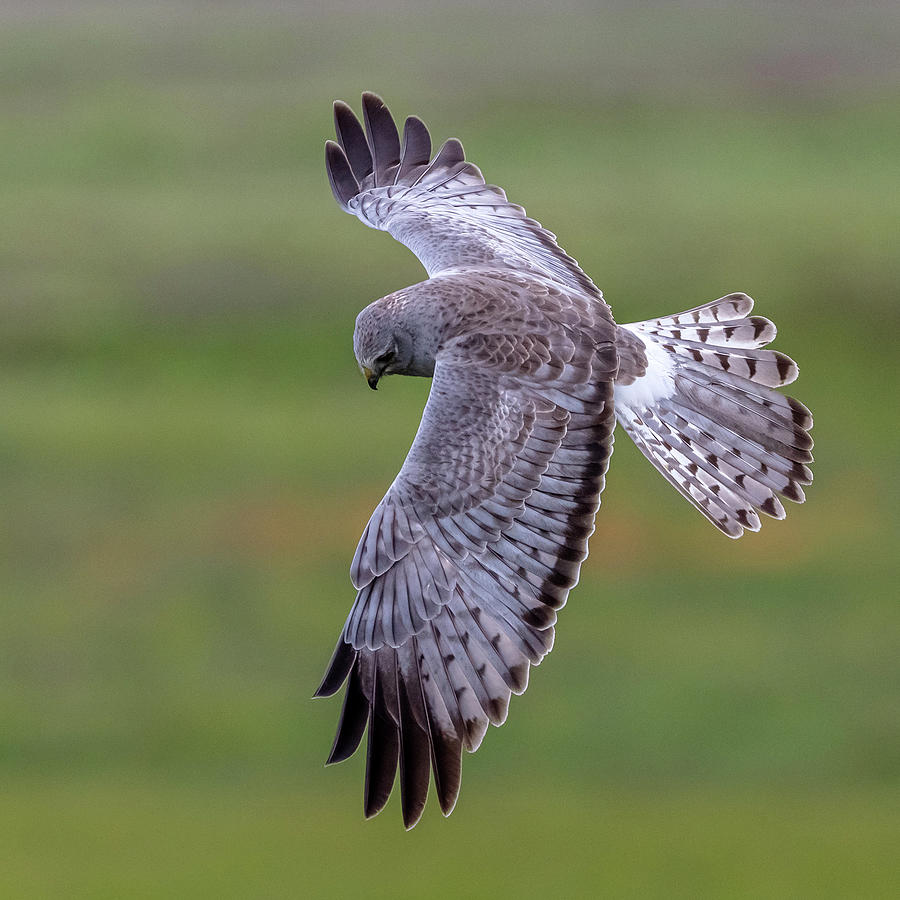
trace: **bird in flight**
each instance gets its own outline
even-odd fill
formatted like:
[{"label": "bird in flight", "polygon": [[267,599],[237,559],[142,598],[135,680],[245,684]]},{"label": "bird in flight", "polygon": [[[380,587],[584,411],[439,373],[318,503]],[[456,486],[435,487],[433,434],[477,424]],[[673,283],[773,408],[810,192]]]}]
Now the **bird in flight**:
[{"label": "bird in flight", "polygon": [[423,264],[429,278],[373,302],[355,320],[355,357],[371,388],[392,374],[432,377],[430,393],[408,457],[364,529],[350,569],[358,593],[316,696],[330,696],[347,684],[329,764],[352,756],[368,727],[364,811],[369,818],[385,807],[398,771],[404,826],[415,826],[425,807],[431,772],[440,809],[448,816],[459,794],[462,750],[477,750],[488,728],[505,722],[511,694],[525,691],[531,665],[537,665],[552,647],[556,621],[586,557],[618,423],[650,462],[715,527],[733,539],[760,528],[760,513],[779,519],[786,515],[779,496],[801,503],[810,480],[812,416],[802,403],[772,390],[796,379],[796,363],[780,352],[763,349],[777,334],[771,320],[750,314],[754,301],[738,292],[674,315],[618,326],[600,290],[546,230],[485,179],[456,139],[447,139],[433,157],[429,132],[419,117],[406,118],[401,139],[391,114],[378,95],[362,96],[363,126],[343,101],[333,105],[337,142],[326,142],[326,165],[331,187],[341,208],[406,245]]}]

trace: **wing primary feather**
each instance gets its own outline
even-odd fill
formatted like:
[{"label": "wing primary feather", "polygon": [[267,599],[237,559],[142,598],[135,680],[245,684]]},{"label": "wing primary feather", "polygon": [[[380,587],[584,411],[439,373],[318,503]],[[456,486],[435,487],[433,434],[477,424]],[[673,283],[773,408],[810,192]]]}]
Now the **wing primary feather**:
[{"label": "wing primary feather", "polygon": [[444,180],[453,176],[448,174],[447,169],[453,169],[457,172],[461,170],[465,164],[464,152],[461,143],[455,139],[450,139],[443,144],[434,158],[424,170],[420,172],[410,186],[411,188],[427,184],[431,189],[430,176],[439,174],[444,176]]},{"label": "wing primary feather", "polygon": [[433,776],[438,799],[443,815],[447,816],[453,811],[460,788],[461,778],[462,739],[450,720],[449,714],[437,687],[426,681],[422,668],[424,658],[418,638],[413,638],[413,651],[416,663],[415,669],[418,674],[424,712],[427,718]]},{"label": "wing primary feather", "polygon": [[395,184],[399,184],[414,177],[420,167],[427,167],[431,154],[431,141],[430,134],[425,124],[417,116],[409,116],[404,123],[403,142],[401,152],[401,161],[395,179]]},{"label": "wing primary feather", "polygon": [[357,656],[356,651],[345,641],[342,633],[337,643],[323,680],[313,696],[316,698],[332,696],[345,681],[352,668]]},{"label": "wing primary feather", "polygon": [[359,675],[359,667],[354,665],[349,678],[337,732],[331,752],[325,765],[340,762],[350,757],[356,750],[362,738],[369,713],[369,702],[363,691]]},{"label": "wing primary feather", "polygon": [[372,175],[373,163],[371,152],[362,126],[351,108],[342,101],[334,101],[334,117],[335,129],[338,141],[345,153],[356,180],[360,182]]},{"label": "wing primary feather", "polygon": [[326,167],[332,191],[340,206],[346,209],[350,199],[359,193],[359,185],[352,171],[344,152],[339,145],[332,141],[326,141]]},{"label": "wing primary feather", "polygon": [[396,678],[400,723],[400,778],[402,814],[405,828],[409,830],[419,821],[426,804],[430,772],[430,742],[427,730],[419,725],[409,693],[418,690],[418,682],[410,686],[401,675],[399,664],[396,671]]},{"label": "wing primary feather", "polygon": [[376,652],[375,656],[378,673],[375,698],[375,706],[378,712],[382,712],[396,724],[400,725],[399,702],[397,694],[396,651],[389,647],[385,647]]},{"label": "wing primary feather", "polygon": [[465,152],[462,144],[457,138],[449,138],[444,142],[435,158],[435,170],[446,168],[451,168],[457,164],[465,161]]},{"label": "wing primary feather", "polygon": [[382,186],[392,183],[395,169],[400,163],[400,141],[395,122],[383,100],[376,93],[364,92],[362,96],[363,117],[374,164],[375,186]]},{"label": "wing primary feather", "polygon": [[[374,697],[370,706],[365,785],[364,813],[366,818],[371,818],[383,809],[391,793],[398,765],[400,748],[398,725],[391,719],[387,711],[378,700],[378,692],[386,690],[380,683],[381,679],[377,666],[375,672]],[[390,684],[387,689],[396,690],[395,684]]]}]

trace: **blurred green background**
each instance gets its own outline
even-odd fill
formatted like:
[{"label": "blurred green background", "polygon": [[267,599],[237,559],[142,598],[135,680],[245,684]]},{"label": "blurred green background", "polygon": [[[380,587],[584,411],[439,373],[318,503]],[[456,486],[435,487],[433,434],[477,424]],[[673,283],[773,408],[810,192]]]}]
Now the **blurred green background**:
[{"label": "blurred green background", "polygon": [[[897,603],[896,378],[900,130],[899,8],[894,3],[363,3],[4,4],[0,17],[0,258],[0,894],[4,897],[405,897],[409,896],[896,897],[900,828],[900,608]],[[357,536],[405,454],[428,389],[425,380],[393,379],[373,395],[358,375],[350,343],[355,314],[371,300],[424,277],[409,251],[336,209],[322,168],[334,97],[357,103],[363,88],[381,92],[396,115],[421,114],[438,140],[456,134],[485,173],[552,230],[604,290],[620,322],[673,313],[737,289],[751,293],[803,373],[791,390],[814,410],[818,457],[808,503],[739,542],[725,540],[665,484],[621,434],[585,572],[561,620],[555,648],[502,728],[466,761],[458,809],[445,822],[432,802],[415,831],[403,833],[397,797],[375,821],[362,821],[363,759],[323,769],[340,703],[310,700],[354,595],[346,572]]]}]

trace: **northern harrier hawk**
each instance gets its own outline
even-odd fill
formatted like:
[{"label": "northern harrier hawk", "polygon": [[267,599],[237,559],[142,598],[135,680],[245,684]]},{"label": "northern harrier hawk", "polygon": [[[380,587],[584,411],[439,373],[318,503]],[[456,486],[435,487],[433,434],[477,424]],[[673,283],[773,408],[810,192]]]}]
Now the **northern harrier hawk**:
[{"label": "northern harrier hawk", "polygon": [[333,106],[338,142],[325,143],[330,184],[341,208],[408,246],[424,264],[429,279],[373,302],[357,318],[353,344],[357,360],[372,389],[385,374],[433,377],[430,394],[409,456],[363,532],[350,570],[356,598],[317,696],[331,695],[348,682],[330,762],[343,761],[355,751],[368,725],[364,812],[368,818],[384,808],[399,768],[403,819],[407,829],[417,823],[425,804],[431,770],[443,814],[452,811],[459,793],[462,749],[476,750],[490,724],[504,723],[511,694],[525,691],[529,670],[551,650],[558,611],[577,582],[603,489],[617,421],[661,474],[717,528],[732,538],[760,527],[759,511],[778,519],[786,515],[777,494],[800,503],[810,478],[812,416],[800,402],[771,390],[797,378],[796,363],[778,351],[762,350],[777,334],[769,319],[749,315],[754,301],[738,292],[679,314],[618,326],[599,289],[545,230],[466,160],[460,141],[448,139],[432,159],[429,131],[418,117],[406,119],[402,140],[383,100],[368,92],[362,98],[365,131],[346,103]]}]

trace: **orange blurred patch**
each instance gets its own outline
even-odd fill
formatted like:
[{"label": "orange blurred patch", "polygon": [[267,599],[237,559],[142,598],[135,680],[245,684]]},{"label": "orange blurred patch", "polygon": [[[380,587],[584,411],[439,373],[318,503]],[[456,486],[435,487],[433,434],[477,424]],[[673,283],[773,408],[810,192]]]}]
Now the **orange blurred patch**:
[{"label": "orange blurred patch", "polygon": [[367,520],[379,499],[346,495],[316,496],[297,495],[292,497],[252,498],[220,511],[213,528],[218,540],[235,552],[263,559],[284,558],[309,560],[329,551],[344,552],[349,561]]}]

